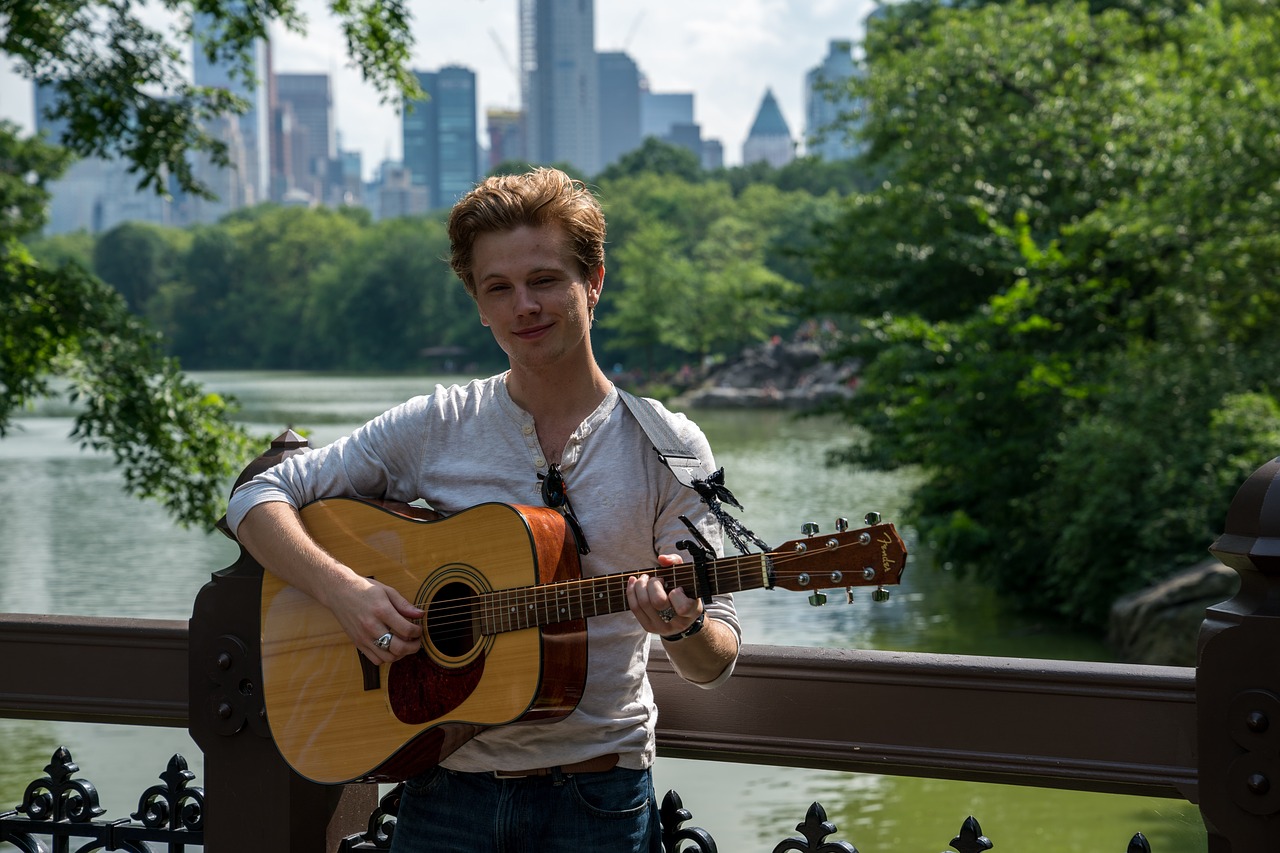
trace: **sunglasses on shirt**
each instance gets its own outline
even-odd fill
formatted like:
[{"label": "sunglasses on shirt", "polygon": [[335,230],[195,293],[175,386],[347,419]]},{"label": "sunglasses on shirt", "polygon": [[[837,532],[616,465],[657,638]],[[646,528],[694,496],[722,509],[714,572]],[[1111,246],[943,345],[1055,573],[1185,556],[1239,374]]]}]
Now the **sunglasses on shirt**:
[{"label": "sunglasses on shirt", "polygon": [[579,553],[584,556],[590,552],[585,535],[570,502],[563,476],[557,462],[550,465],[547,475],[539,474],[538,477],[541,482],[541,498],[547,507],[560,509],[575,539]]}]

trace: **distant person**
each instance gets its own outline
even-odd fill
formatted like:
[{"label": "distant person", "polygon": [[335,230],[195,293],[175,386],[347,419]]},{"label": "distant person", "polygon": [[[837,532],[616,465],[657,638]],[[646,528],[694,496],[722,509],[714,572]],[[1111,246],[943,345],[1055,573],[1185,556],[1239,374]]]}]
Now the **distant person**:
[{"label": "distant person", "polygon": [[[679,516],[688,517],[719,553],[721,528],[693,490],[676,481],[594,358],[590,330],[604,284],[605,217],[586,187],[557,170],[539,168],[524,175],[489,178],[458,202],[450,216],[451,264],[476,302],[480,318],[510,359],[508,372],[411,399],[326,447],[288,459],[236,490],[227,518],[240,541],[264,567],[329,608],[360,653],[377,665],[419,654],[423,612],[395,590],[332,558],[309,537],[296,510],[313,500],[340,495],[424,502],[447,516],[484,502],[541,505],[544,497],[574,516],[581,531],[582,570],[588,576],[679,564],[676,542],[690,536]],[[660,830],[650,769],[654,760],[656,708],[645,672],[651,635],[657,634],[682,678],[712,688],[730,677],[742,638],[731,596],[716,597],[709,605],[644,573],[627,579],[627,612],[588,619],[588,665],[584,696],[564,720],[489,728],[405,784],[393,842],[394,853],[517,850],[556,853],[661,851]],[[696,424],[655,404],[658,415],[714,470],[710,447]]]}]

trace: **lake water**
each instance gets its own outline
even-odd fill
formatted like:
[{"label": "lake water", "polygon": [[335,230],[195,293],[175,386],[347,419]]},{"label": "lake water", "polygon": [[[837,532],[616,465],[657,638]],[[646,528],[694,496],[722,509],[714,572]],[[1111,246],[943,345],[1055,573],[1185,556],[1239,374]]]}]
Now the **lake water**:
[{"label": "lake water", "polygon": [[[1207,849],[1198,810],[1184,801],[660,758],[655,771],[657,789],[679,791],[696,824],[709,830],[725,853],[770,850],[801,821],[810,802],[820,801],[844,839],[866,853],[933,853],[944,848],[971,813],[1001,850],[1123,851],[1134,831],[1144,832],[1156,853],[1198,853]],[[22,418],[0,451],[0,611],[187,619],[195,596],[211,574],[236,560],[235,545],[219,535],[175,527],[158,507],[126,496],[109,458],[82,452],[67,439],[71,412],[54,400]],[[835,595],[827,607],[811,608],[805,596],[783,591],[751,591],[737,597],[747,643],[1107,660],[1103,645],[1014,614],[976,579],[959,577],[934,561],[909,530],[898,524],[911,552],[904,581],[888,603],[873,604],[865,590],[851,606]],[[825,466],[825,455],[849,439],[838,421],[794,418],[783,412],[690,411],[707,434],[732,488],[745,507],[741,520],[772,545],[798,536],[801,523],[812,520],[829,530],[840,515],[856,521],[871,509],[893,522],[912,480],[909,472],[890,475]],[[174,752],[182,753],[203,785],[201,754],[183,730],[0,719],[0,811],[14,807],[59,745],[68,745],[83,777],[97,784],[108,819],[128,816]],[[193,377],[240,400],[244,422],[267,439],[289,426],[308,430],[313,444],[324,444],[399,401],[457,378],[378,378],[272,373],[206,373]],[[2,671],[39,661],[2,661]]]}]

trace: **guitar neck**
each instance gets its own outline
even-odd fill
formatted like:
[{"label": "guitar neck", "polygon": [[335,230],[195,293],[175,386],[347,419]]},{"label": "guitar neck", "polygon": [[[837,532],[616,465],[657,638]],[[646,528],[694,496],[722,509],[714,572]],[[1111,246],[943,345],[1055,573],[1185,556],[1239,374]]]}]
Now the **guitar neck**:
[{"label": "guitar neck", "polygon": [[697,568],[692,564],[684,564],[494,591],[481,596],[477,611],[481,633],[492,634],[519,630],[625,611],[629,609],[626,598],[627,579],[643,573],[659,578],[668,591],[681,587],[689,597],[701,597],[759,588],[768,585],[771,554],[755,554],[738,557],[726,557],[707,562],[706,585],[699,583]]}]

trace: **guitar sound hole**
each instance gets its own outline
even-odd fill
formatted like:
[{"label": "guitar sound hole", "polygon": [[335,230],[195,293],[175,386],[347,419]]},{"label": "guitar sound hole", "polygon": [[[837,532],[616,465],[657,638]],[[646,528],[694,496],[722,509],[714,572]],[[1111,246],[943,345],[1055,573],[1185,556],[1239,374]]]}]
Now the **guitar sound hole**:
[{"label": "guitar sound hole", "polygon": [[453,582],[441,587],[428,605],[426,614],[427,634],[433,646],[447,657],[462,657],[472,650],[475,643],[471,605],[475,592],[468,585],[458,582]]}]

